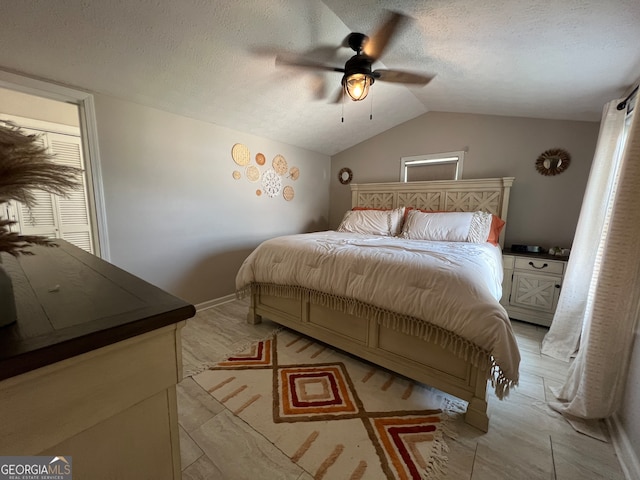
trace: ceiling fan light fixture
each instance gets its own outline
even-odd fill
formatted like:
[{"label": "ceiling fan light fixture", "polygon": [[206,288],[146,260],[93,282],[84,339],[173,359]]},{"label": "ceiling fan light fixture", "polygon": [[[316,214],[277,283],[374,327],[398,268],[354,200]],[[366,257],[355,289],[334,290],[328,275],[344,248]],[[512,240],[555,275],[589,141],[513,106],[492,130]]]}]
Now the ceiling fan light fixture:
[{"label": "ceiling fan light fixture", "polygon": [[349,96],[353,101],[360,101],[366,98],[369,92],[369,88],[373,81],[373,76],[361,73],[355,73],[344,77],[343,84],[344,88]]}]

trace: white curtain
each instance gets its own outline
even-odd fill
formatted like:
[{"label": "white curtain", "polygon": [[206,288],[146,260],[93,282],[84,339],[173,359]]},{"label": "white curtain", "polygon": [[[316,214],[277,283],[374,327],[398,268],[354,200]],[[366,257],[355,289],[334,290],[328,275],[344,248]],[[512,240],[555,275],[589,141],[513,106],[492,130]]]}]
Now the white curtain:
[{"label": "white curtain", "polygon": [[605,104],[601,121],[599,136],[583,201],[570,256],[564,278],[562,289],[552,324],[542,344],[542,353],[563,360],[568,360],[577,351],[584,322],[587,312],[588,292],[594,288],[594,274],[599,262],[599,256],[594,254],[602,249],[603,240],[602,235],[609,201],[609,196],[619,169],[619,162],[615,161],[621,154],[620,141],[624,126],[626,109],[617,111],[618,100]]},{"label": "white curtain", "polygon": [[[562,403],[551,406],[569,416],[587,419],[607,418],[617,410],[625,382],[636,323],[640,309],[640,130],[639,115],[634,115],[625,146],[619,158],[619,171],[613,181],[614,193],[610,199],[602,198],[598,202],[606,203],[602,238],[595,255],[596,259],[592,268],[591,280],[582,318],[580,346],[577,356],[570,367],[566,382],[556,394]],[[595,213],[583,208],[580,220],[582,224],[584,215],[602,216],[601,208],[597,208]],[[605,109],[605,117],[609,114],[614,104],[609,104]],[[552,348],[551,340],[545,339],[546,351]],[[601,236],[597,229],[590,232],[595,236]],[[565,326],[553,328],[556,334]],[[578,268],[574,259],[574,271]],[[603,124],[602,131],[608,127]]]}]

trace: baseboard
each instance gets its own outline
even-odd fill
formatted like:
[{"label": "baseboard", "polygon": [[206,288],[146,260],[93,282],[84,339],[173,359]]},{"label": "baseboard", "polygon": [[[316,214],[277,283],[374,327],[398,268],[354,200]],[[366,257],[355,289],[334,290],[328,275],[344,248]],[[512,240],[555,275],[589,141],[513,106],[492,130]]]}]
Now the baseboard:
[{"label": "baseboard", "polygon": [[606,420],[607,425],[609,429],[614,447],[622,469],[627,480],[640,479],[640,462],[636,453],[626,433],[618,415],[616,414]]},{"label": "baseboard", "polygon": [[214,299],[204,302],[195,305],[196,311],[200,311],[204,310],[236,300],[236,294],[230,294],[225,296]]}]

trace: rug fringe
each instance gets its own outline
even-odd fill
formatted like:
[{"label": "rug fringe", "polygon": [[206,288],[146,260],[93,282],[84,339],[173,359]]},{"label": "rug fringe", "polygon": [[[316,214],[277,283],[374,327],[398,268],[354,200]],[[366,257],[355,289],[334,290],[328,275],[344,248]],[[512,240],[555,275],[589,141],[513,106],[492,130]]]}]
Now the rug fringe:
[{"label": "rug fringe", "polygon": [[183,374],[183,378],[192,377],[197,375],[213,367],[217,364],[226,360],[230,357],[234,356],[247,350],[252,344],[274,338],[279,333],[286,328],[282,326],[278,326],[273,329],[267,334],[260,338],[247,341],[237,346],[230,352],[226,354],[218,360],[210,362],[202,363],[194,368],[184,368]]},{"label": "rug fringe", "polygon": [[195,376],[199,374],[208,369],[209,369],[210,365],[211,364],[206,363],[202,363],[192,368],[183,368],[183,378],[186,378]]},{"label": "rug fringe", "polygon": [[438,480],[447,475],[449,446],[446,439],[456,440],[457,434],[452,426],[454,418],[465,412],[466,408],[464,402],[445,397],[443,402],[442,421],[434,441],[430,454],[430,460],[425,469],[421,474],[422,480]]},{"label": "rug fringe", "polygon": [[430,461],[421,475],[422,479],[427,480],[436,480],[441,478],[447,474],[447,468],[449,448],[441,434],[439,437],[434,439],[434,443],[432,448]]}]

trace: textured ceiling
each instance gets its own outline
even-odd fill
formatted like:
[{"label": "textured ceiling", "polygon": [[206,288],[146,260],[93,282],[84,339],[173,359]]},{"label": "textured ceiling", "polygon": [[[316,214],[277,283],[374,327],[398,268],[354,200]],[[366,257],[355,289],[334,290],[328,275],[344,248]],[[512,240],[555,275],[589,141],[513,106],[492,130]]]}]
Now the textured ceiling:
[{"label": "textured ceiling", "polygon": [[[72,1],[28,0],[1,2],[0,67],[173,112],[331,155],[428,111],[464,112],[560,119],[599,120],[604,103],[623,94],[640,75],[640,2],[636,0],[583,1],[573,0],[348,0],[222,0],[94,0]],[[297,69],[275,66],[275,52],[310,52],[311,58],[341,65],[353,51],[338,46],[350,31],[372,33],[389,8],[414,17],[374,67],[400,69],[437,74],[427,87],[413,88],[376,81],[366,101],[332,104],[313,95],[324,79],[327,85],[326,97],[334,97],[342,74],[336,73],[311,74]]]}]

